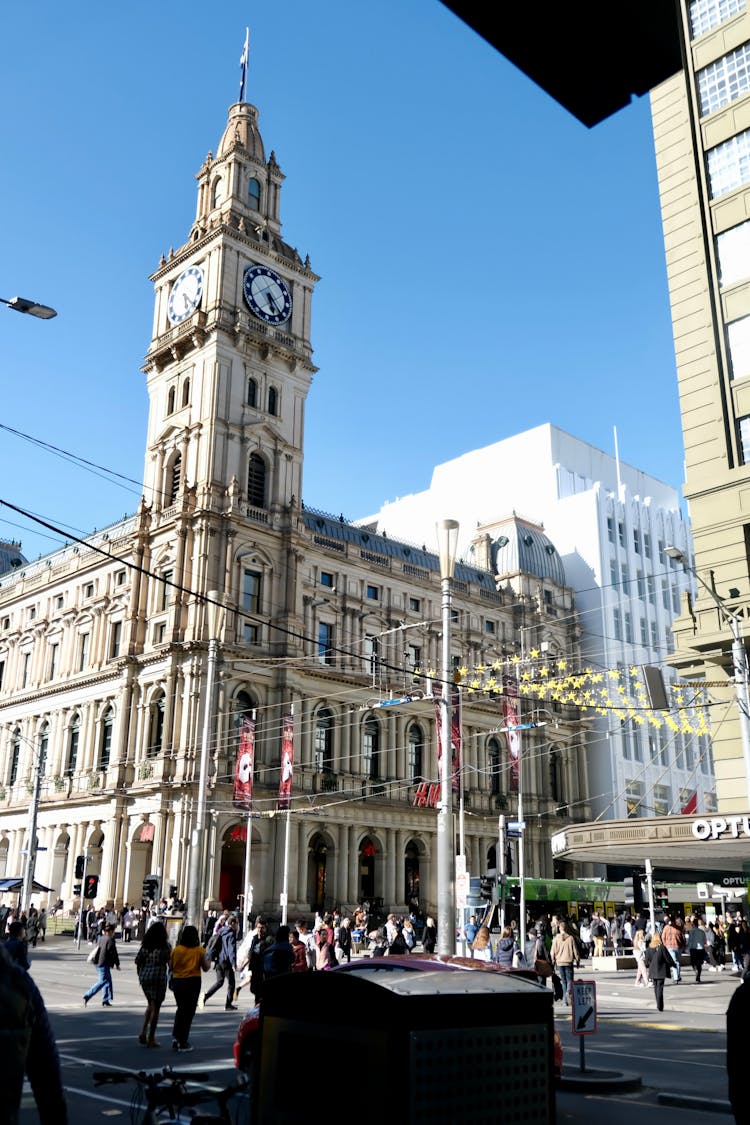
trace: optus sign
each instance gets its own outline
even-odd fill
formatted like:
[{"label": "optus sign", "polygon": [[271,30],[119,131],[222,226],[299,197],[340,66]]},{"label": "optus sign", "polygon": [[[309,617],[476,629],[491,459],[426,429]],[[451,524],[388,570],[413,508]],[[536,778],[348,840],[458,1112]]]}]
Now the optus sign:
[{"label": "optus sign", "polygon": [[692,825],[692,833],[695,838],[701,840],[718,839],[725,835],[736,839],[742,837],[750,838],[750,816],[730,816],[695,820]]}]

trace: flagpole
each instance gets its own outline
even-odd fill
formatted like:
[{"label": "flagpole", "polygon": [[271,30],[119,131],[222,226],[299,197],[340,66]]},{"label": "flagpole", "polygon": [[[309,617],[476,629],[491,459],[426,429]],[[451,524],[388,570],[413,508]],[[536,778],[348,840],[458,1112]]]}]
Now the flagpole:
[{"label": "flagpole", "polygon": [[[282,734],[282,776],[280,780],[280,806],[283,791],[284,795],[284,802],[287,814],[285,828],[284,862],[282,886],[280,897],[281,924],[286,926],[288,914],[288,873],[289,863],[290,829],[292,772],[289,779],[289,791],[284,791],[285,781],[283,776],[285,751],[284,746],[285,736]],[[290,752],[289,765],[292,766],[293,758],[293,737],[294,703],[290,704],[289,723]]]},{"label": "flagpole", "polygon": [[[247,925],[249,928],[249,917],[252,904],[251,901],[252,890],[250,882],[252,837],[252,803],[251,801],[247,811],[246,845],[245,856],[244,883],[244,916],[242,931],[244,935]],[[256,712],[254,708],[252,711],[252,721],[255,725],[256,717]]]},{"label": "flagpole", "polygon": [[246,27],[246,36],[240,61],[241,71],[240,91],[238,100],[240,103],[244,102],[247,71],[249,58],[249,27]]},{"label": "flagpole", "polygon": [[284,863],[282,891],[280,900],[281,910],[281,924],[286,926],[288,914],[288,876],[289,856],[290,834],[290,823],[291,809],[287,808],[287,812],[285,830],[285,840]]}]

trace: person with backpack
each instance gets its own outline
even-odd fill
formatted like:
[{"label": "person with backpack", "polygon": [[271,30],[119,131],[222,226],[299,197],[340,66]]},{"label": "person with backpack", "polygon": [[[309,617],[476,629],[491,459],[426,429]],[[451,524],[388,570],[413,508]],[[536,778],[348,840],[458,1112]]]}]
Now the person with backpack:
[{"label": "person with backpack", "polygon": [[216,981],[212,987],[202,995],[199,1007],[203,1009],[210,998],[221,989],[225,982],[227,986],[225,1005],[225,1011],[237,1011],[237,1006],[233,1002],[236,983],[235,975],[237,968],[237,935],[238,921],[235,915],[230,915],[220,930],[218,923],[211,940],[217,939],[221,943],[213,949],[218,951],[215,962]]}]

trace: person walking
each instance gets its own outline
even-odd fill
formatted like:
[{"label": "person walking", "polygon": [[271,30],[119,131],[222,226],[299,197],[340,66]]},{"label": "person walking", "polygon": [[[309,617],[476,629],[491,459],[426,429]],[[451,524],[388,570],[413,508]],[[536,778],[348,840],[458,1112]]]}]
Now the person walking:
[{"label": "person walking", "polygon": [[170,963],[172,950],[168,941],[166,927],[159,921],[150,927],[135,958],[138,980],[147,1002],[142,1028],[137,1040],[143,1045],[152,1048],[160,1047],[155,1038],[160,1009],[166,996],[168,970]]},{"label": "person walking", "polygon": [[352,941],[351,925],[349,918],[343,918],[339,926],[336,946],[336,953],[340,963],[351,961]]},{"label": "person walking", "polygon": [[635,930],[633,938],[633,952],[636,962],[636,975],[634,983],[634,987],[647,987],[651,984],[645,960],[645,952],[647,945],[645,931],[641,930]]},{"label": "person walking", "polygon": [[114,998],[112,975],[112,968],[120,969],[120,963],[115,941],[113,924],[106,923],[101,936],[98,940],[94,963],[97,968],[98,978],[97,983],[84,994],[83,998],[84,1008],[95,994],[103,990],[102,1007],[110,1007]]},{"label": "person walking", "polygon": [[566,1004],[571,1004],[571,994],[574,971],[574,964],[578,958],[575,943],[565,921],[559,921],[558,932],[553,939],[550,951],[550,961],[561,980],[563,991],[563,997]]},{"label": "person walking", "polygon": [[473,944],[477,936],[479,929],[475,914],[471,914],[468,922],[464,928],[464,935],[467,949],[469,956],[473,957]]},{"label": "person walking", "polygon": [[433,917],[427,917],[425,923],[422,936],[422,944],[423,952],[428,953],[434,953],[436,944],[436,926]]},{"label": "person walking", "polygon": [[471,955],[473,959],[490,962],[492,959],[492,950],[490,942],[490,931],[488,927],[482,926],[478,930],[471,947]]},{"label": "person walking", "polygon": [[691,927],[687,937],[687,949],[692,967],[695,973],[696,983],[701,983],[701,974],[703,965],[706,958],[705,950],[706,944],[706,934],[700,918],[693,917]]},{"label": "person walking", "polygon": [[238,921],[236,916],[232,915],[227,918],[226,925],[220,930],[221,940],[221,945],[216,966],[216,980],[213,986],[203,994],[200,1005],[202,1009],[209,999],[222,988],[225,982],[227,986],[225,1005],[225,1011],[236,1011],[237,1007],[233,1002],[236,983],[237,959],[237,938]]},{"label": "person walking", "polygon": [[657,1010],[664,1011],[664,983],[666,978],[673,970],[674,962],[668,950],[663,944],[661,937],[658,933],[654,933],[651,938],[649,944],[645,950],[644,959],[650,978],[653,984]]},{"label": "person walking", "polygon": [[46,934],[47,922],[48,915],[47,914],[46,908],[42,908],[39,913],[37,922],[38,928],[39,938],[43,944],[44,943]]},{"label": "person walking", "polygon": [[672,919],[667,919],[662,929],[661,936],[661,942],[673,962],[672,973],[672,979],[678,984],[681,980],[681,954],[685,944],[682,932],[675,924]]},{"label": "person walking", "polygon": [[[513,929],[509,926],[505,926],[502,931],[500,938],[496,946],[494,956],[494,962],[505,968],[512,968],[514,956],[518,953],[518,946],[514,936]],[[489,930],[487,926],[481,927],[474,944],[475,951],[477,948],[477,943],[483,931],[487,931],[487,939],[489,942]]]},{"label": "person walking", "polygon": [[178,937],[177,943],[171,953],[170,962],[172,973],[172,984],[177,1010],[174,1018],[172,1034],[172,1046],[175,1051],[186,1052],[193,1049],[189,1041],[189,1035],[201,991],[201,972],[209,970],[211,962],[206,950],[200,943],[199,935],[195,926],[184,925]]}]

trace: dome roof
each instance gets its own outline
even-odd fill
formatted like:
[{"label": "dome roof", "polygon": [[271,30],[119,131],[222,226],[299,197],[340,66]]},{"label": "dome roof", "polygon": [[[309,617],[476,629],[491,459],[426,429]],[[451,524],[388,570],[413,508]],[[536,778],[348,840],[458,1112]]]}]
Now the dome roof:
[{"label": "dome roof", "polygon": [[237,144],[241,147],[250,155],[262,163],[266,162],[263,143],[258,128],[258,110],[249,103],[239,102],[230,107],[228,122],[219,144],[216,159],[223,159]]},{"label": "dome roof", "polygon": [[16,569],[27,564],[25,557],[20,552],[21,543],[0,541],[0,574]]},{"label": "dome roof", "polygon": [[557,550],[541,527],[514,516],[493,526],[492,533],[492,547],[493,563],[498,576],[503,577],[521,573],[549,580],[562,587],[566,585],[564,568]]}]

